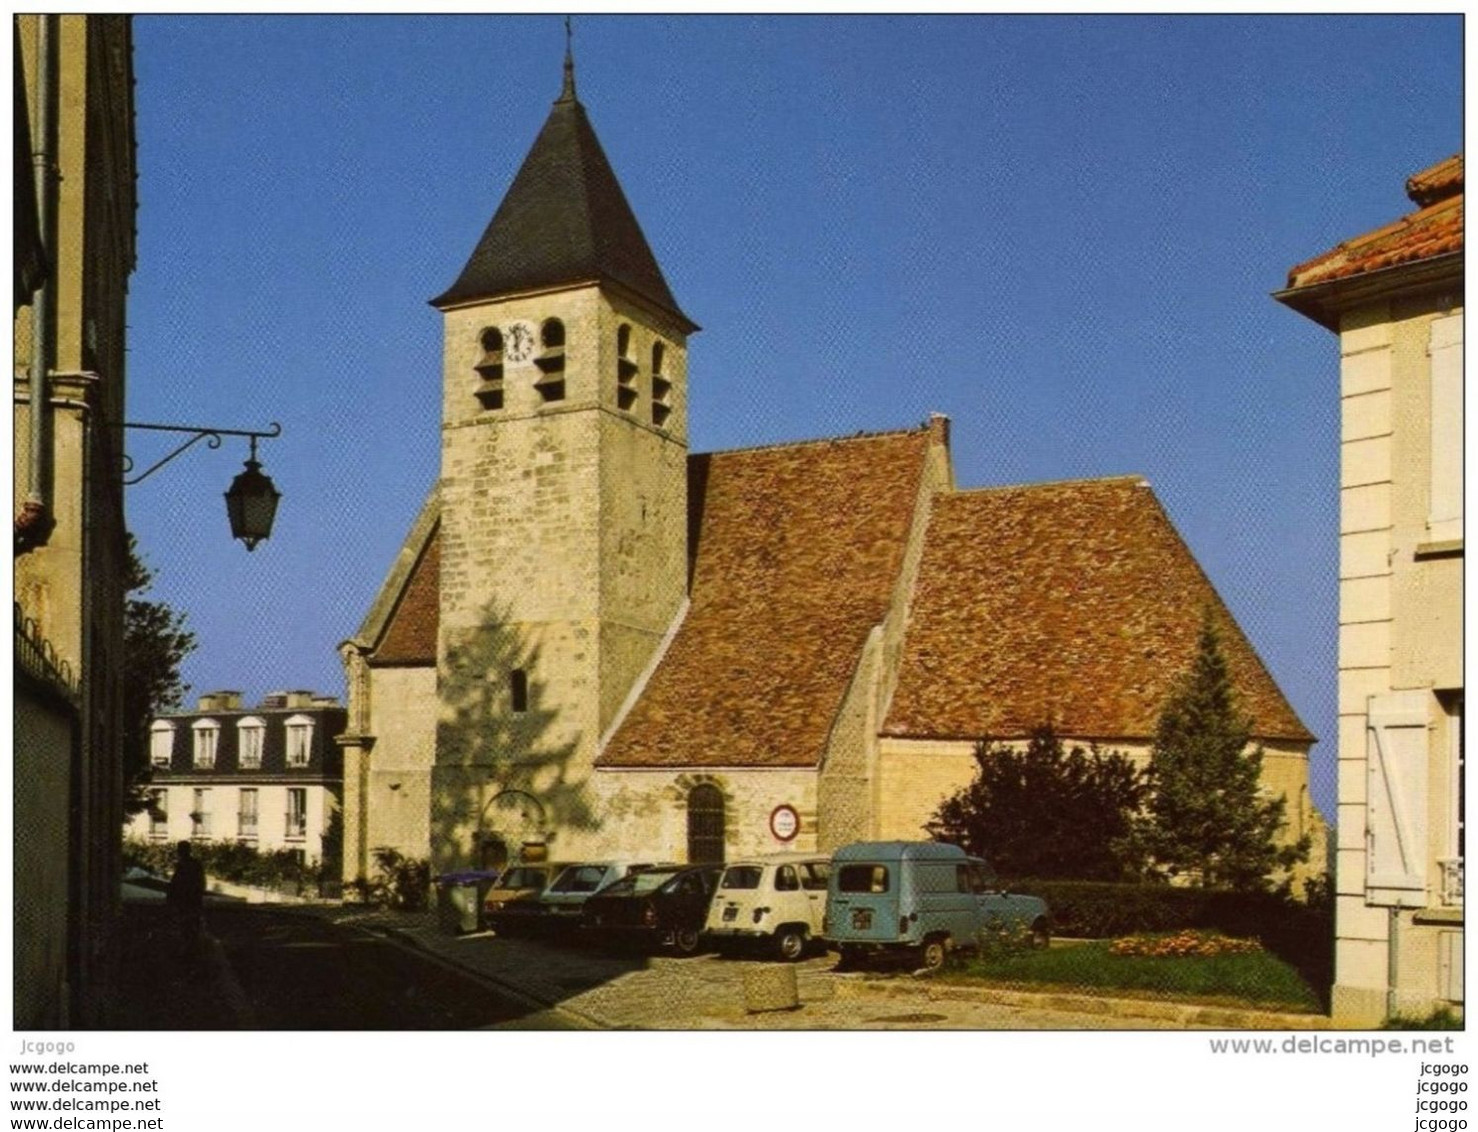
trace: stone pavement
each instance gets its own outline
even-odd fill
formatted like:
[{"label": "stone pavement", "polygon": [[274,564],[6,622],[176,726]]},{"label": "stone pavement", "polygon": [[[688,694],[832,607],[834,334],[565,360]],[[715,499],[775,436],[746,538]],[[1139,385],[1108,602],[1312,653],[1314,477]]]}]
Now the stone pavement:
[{"label": "stone pavement", "polygon": [[800,1006],[794,1010],[746,1014],[744,1003],[744,972],[756,963],[707,955],[691,958],[610,954],[588,946],[564,945],[479,933],[457,936],[441,931],[433,914],[392,912],[347,906],[314,908],[314,913],[381,931],[429,955],[523,995],[543,1008],[498,1028],[523,1029],[577,1026],[610,1029],[792,1030],[845,1029],[1112,1030],[1135,1029],[1315,1029],[1329,1026],[1324,1017],[1194,1006],[1163,1001],[961,987],[905,976],[890,978],[834,972],[835,955],[815,956],[795,965]]}]

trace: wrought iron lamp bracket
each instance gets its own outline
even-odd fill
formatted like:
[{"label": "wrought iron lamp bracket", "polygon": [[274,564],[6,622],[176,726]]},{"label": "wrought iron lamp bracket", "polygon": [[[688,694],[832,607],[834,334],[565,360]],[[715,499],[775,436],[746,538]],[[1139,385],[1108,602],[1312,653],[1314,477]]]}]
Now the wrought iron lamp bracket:
[{"label": "wrought iron lamp bracket", "polygon": [[138,475],[130,477],[126,474],[132,471],[135,462],[127,454],[123,456],[124,486],[130,486],[140,483],[150,475],[201,441],[205,440],[208,448],[217,449],[221,446],[223,436],[245,436],[250,438],[252,460],[256,459],[256,444],[259,439],[270,439],[281,435],[282,428],[279,422],[272,422],[269,430],[239,430],[212,427],[135,422],[125,422],[123,428],[189,434],[186,440]]}]

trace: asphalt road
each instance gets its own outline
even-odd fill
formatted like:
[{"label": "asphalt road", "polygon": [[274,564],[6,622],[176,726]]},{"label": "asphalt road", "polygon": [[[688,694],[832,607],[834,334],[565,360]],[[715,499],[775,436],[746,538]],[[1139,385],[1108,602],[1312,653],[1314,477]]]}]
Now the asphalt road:
[{"label": "asphalt road", "polygon": [[400,1030],[461,1030],[509,1023],[536,1011],[529,1003],[371,930],[257,905],[214,905],[206,911],[207,933],[218,942],[193,955],[183,954],[161,905],[126,908],[127,977],[120,997],[118,1026],[125,1029]]}]

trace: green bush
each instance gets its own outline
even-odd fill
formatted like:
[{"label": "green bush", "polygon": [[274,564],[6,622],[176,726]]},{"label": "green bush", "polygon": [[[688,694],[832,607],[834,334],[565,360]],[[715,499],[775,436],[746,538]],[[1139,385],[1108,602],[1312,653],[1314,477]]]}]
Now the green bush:
[{"label": "green bush", "polygon": [[[333,894],[338,883],[338,870],[329,863],[307,864],[300,861],[296,851],[288,849],[262,851],[251,845],[233,841],[192,841],[193,852],[208,876],[226,882],[273,889],[294,895],[316,892],[321,895]],[[123,859],[125,867],[139,866],[165,878],[172,875],[176,860],[176,843],[144,841],[127,837],[124,842]]]},{"label": "green bush", "polygon": [[406,910],[423,910],[427,906],[431,883],[430,863],[424,859],[408,857],[391,847],[379,847],[371,851],[377,870],[372,878],[355,880],[350,886],[359,900],[365,903]]}]

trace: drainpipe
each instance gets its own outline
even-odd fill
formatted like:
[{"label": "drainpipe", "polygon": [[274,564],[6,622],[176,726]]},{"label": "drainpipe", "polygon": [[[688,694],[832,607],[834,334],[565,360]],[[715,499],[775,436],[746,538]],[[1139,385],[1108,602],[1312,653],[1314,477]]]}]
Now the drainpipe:
[{"label": "drainpipe", "polygon": [[1397,985],[1399,972],[1398,951],[1399,907],[1388,907],[1388,984],[1386,1010],[1387,1021],[1397,1017]]},{"label": "drainpipe", "polygon": [[48,376],[50,366],[51,298],[57,272],[52,235],[52,187],[53,179],[52,128],[55,96],[52,48],[56,15],[43,15],[38,18],[36,87],[37,106],[32,143],[33,165],[36,187],[38,227],[44,247],[51,251],[49,272],[32,298],[32,352],[29,377],[30,439],[26,499],[13,525],[17,551],[28,550],[44,544],[54,523],[46,491],[46,452],[49,433]]}]

